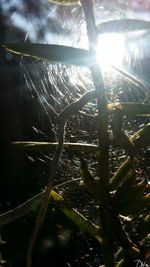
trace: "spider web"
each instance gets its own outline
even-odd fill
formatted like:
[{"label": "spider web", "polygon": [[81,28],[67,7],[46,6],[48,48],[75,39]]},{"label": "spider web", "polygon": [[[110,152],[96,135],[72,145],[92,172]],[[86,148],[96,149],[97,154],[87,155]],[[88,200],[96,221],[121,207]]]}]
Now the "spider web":
[{"label": "spider web", "polygon": [[[21,74],[21,87],[20,92],[22,99],[23,106],[25,109],[23,117],[25,132],[25,140],[36,141],[57,141],[57,129],[56,116],[69,104],[77,100],[86,92],[94,88],[89,69],[58,64],[51,65],[49,63],[22,57],[20,62]],[[97,206],[95,202],[80,185],[80,172],[79,174],[80,164],[79,159],[75,156],[64,152],[54,185],[59,192],[64,194],[69,203],[83,214],[97,224],[99,223],[97,218],[99,217]],[[79,112],[69,120],[66,130],[65,142],[80,142],[97,144],[97,125],[96,116],[97,114],[96,101],[94,100],[89,103]],[[146,91],[140,90],[123,77],[120,77],[114,70],[108,73],[104,73],[104,81],[106,89],[106,94],[108,102],[116,101],[143,102],[146,96]],[[86,47],[87,44],[82,41],[84,34],[80,36],[83,32],[79,29],[82,24],[82,16],[77,15],[79,9],[73,9],[72,14],[76,14],[76,20],[72,25],[71,33],[69,37],[62,37],[58,34],[53,34],[54,39],[52,43],[63,44],[74,45],[77,47]],[[42,188],[45,184],[45,176],[47,179],[47,171],[49,164],[53,157],[53,153],[38,152],[40,153],[27,153],[31,160],[35,159],[38,162],[41,173],[41,177],[37,177],[44,179],[39,181]],[[99,248],[96,256],[91,257],[91,245],[88,239],[84,238],[87,244],[87,249],[88,253],[77,251],[76,266],[83,266],[83,257],[86,262],[86,266],[99,266]],[[123,162],[125,157],[122,150],[110,148],[110,165],[112,173],[116,172],[117,162],[119,166]],[[127,119],[124,126],[131,135],[144,123],[143,119],[138,121],[135,119],[131,120],[129,124]],[[87,160],[92,173],[97,177],[97,165],[95,156],[91,155],[87,155]],[[63,22],[63,29],[67,25]],[[143,155],[143,163],[145,159]],[[76,243],[78,247],[78,239]]]}]

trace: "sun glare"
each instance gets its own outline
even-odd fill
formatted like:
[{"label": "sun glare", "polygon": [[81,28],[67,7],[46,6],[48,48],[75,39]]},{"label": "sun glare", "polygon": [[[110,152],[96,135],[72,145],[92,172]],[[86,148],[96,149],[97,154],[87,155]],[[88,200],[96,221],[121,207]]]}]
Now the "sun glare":
[{"label": "sun glare", "polygon": [[97,55],[97,60],[99,64],[100,64],[103,71],[107,71],[111,66],[111,65],[115,65],[117,67],[121,66],[122,60],[125,55],[126,51],[125,52],[124,37],[122,34],[116,34],[112,33],[110,34],[104,34],[100,35],[98,40]]}]

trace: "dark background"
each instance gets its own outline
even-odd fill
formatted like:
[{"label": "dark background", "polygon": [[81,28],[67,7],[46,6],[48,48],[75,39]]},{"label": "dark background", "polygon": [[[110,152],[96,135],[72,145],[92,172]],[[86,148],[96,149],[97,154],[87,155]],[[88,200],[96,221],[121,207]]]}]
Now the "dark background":
[{"label": "dark background", "polygon": [[[55,141],[55,136],[52,127],[52,122],[46,114],[43,107],[34,91],[29,91],[21,65],[22,64],[28,65],[30,70],[35,63],[38,67],[38,77],[46,77],[46,71],[43,76],[43,66],[42,62],[32,62],[28,59],[21,59],[8,52],[2,47],[0,47],[0,211],[4,212],[20,204],[43,189],[47,178],[49,160],[44,160],[40,153],[29,153],[21,151],[13,147],[12,142],[20,140]],[[22,1],[17,5],[18,2],[8,1],[3,1],[0,5],[0,43],[3,44],[9,42],[48,42],[48,33],[57,33],[58,37],[63,29],[63,37],[67,38],[72,36],[72,32],[71,27],[66,27],[64,21],[71,18],[70,11],[70,6],[67,11],[48,4],[47,1],[33,1]],[[98,244],[90,238],[83,235],[56,207],[50,206],[51,217],[51,221],[47,218],[41,232],[34,255],[34,266],[49,266],[53,260],[55,267],[59,264],[62,266],[92,266],[93,260],[95,263],[94,267],[99,266],[98,261],[100,256]],[[3,256],[7,261],[8,266],[24,266],[25,253],[28,240],[33,227],[36,214],[36,211],[25,218],[2,228],[2,237],[7,241],[6,245],[3,249]],[[138,59],[131,55],[129,64],[125,63],[125,69],[131,72],[144,81],[149,90],[150,75],[149,52],[145,53],[142,51],[149,51],[150,32],[144,32],[136,42],[141,55]],[[26,21],[29,20],[32,25],[32,34],[26,27],[16,24],[12,17],[18,14]],[[102,1],[102,4],[109,14],[118,14],[117,9],[118,5],[117,1],[111,1],[111,5],[107,6],[107,1]],[[124,12],[128,12],[130,7],[135,13],[142,11],[140,1],[130,1],[128,6]],[[143,0],[143,11],[149,12],[149,7]],[[49,92],[52,92],[51,85],[47,76],[45,86],[49,85]],[[66,236],[66,244],[62,245],[60,236]],[[36,78],[31,70],[32,82]],[[126,7],[120,4],[120,12]],[[79,14],[82,16],[81,8],[78,8]],[[54,12],[56,17],[50,16]],[[142,124],[142,119],[138,124]],[[82,199],[83,206],[85,200]],[[136,2],[136,6],[132,3]],[[133,41],[132,39],[126,42]]]}]

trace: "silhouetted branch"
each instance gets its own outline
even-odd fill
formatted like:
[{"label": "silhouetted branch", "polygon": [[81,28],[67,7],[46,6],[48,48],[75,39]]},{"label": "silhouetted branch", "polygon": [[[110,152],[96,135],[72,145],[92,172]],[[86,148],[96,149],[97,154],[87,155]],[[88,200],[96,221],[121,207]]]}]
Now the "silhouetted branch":
[{"label": "silhouetted branch", "polygon": [[91,97],[94,97],[94,91],[90,91],[90,92],[85,93],[80,99],[72,103],[63,110],[60,114],[58,118],[59,129],[58,130],[58,143],[54,157],[53,161],[50,166],[49,176],[45,192],[42,198],[40,207],[39,212],[37,216],[34,229],[30,240],[29,241],[26,260],[26,267],[31,267],[32,265],[32,252],[39,232],[42,224],[45,218],[46,213],[48,205],[49,197],[50,194],[52,189],[54,178],[55,180],[56,173],[61,155],[63,147],[65,130],[65,126],[70,117],[79,110],[90,100],[91,100]]}]

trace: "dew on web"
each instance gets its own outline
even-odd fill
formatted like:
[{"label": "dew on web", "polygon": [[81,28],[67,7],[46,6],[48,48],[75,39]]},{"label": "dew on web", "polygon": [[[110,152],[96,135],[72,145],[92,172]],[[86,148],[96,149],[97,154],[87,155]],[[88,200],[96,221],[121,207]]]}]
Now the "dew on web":
[{"label": "dew on web", "polygon": [[[28,110],[28,104],[30,108],[25,117],[26,121],[25,124],[28,128],[25,138],[27,141],[50,142],[58,143],[58,129],[57,118],[61,111],[73,102],[77,100],[85,93],[94,89],[90,71],[86,68],[77,67],[59,64],[52,64],[38,60],[22,57],[20,66],[21,70],[21,89],[22,101]],[[139,83],[138,80],[144,82],[137,76],[134,80],[136,71],[141,74],[143,70],[139,55],[143,56],[142,52],[134,42],[130,42],[126,56],[122,61],[122,66],[115,69],[111,67],[109,71],[103,71],[104,83],[106,90],[106,95],[108,103],[117,102],[136,102],[143,103],[148,100],[147,93],[149,90],[149,84]],[[54,189],[61,194],[70,205],[98,226],[99,223],[99,210],[97,201],[89,194],[83,184],[80,173],[80,162],[79,155],[64,149],[54,183]],[[65,45],[88,49],[86,32],[83,15],[80,7],[69,8],[69,12],[60,8],[55,6],[49,15],[54,22],[50,26],[50,32],[43,33],[43,37],[42,41],[51,44],[56,44]],[[68,121],[66,128],[65,138],[64,142],[88,144],[97,145],[98,126],[97,119],[97,104],[96,100],[92,100],[87,104]],[[101,254],[99,250],[95,250],[95,244],[79,230],[78,234],[73,245],[74,249],[76,266],[94,266],[99,266]],[[49,166],[53,159],[55,148],[51,151],[46,150],[36,151],[29,151],[25,152],[28,159],[32,164],[36,164],[36,168],[40,169],[40,173],[36,181],[39,185],[40,190],[45,187],[49,172]],[[124,162],[126,155],[123,149],[118,148],[118,144],[114,144],[111,134],[111,125],[109,125],[110,143],[110,173],[111,177],[116,171],[119,165]],[[144,118],[130,118],[130,124],[128,121],[129,117],[123,116],[123,127],[130,137],[148,121]],[[94,153],[85,155],[89,168],[96,179],[99,174],[98,169],[97,158]],[[149,169],[149,162],[145,163],[146,155],[147,151],[143,151],[141,166],[146,177]],[[103,16],[104,10],[101,5],[99,10]],[[43,24],[50,17],[46,16],[42,21]],[[109,55],[108,61],[111,53],[104,52]],[[83,248],[81,242],[81,236],[83,243]],[[99,15],[97,12],[97,18],[99,19]],[[104,48],[108,47],[104,44]],[[25,36],[25,43],[27,38]]]},{"label": "dew on web", "polygon": [[[27,92],[23,95],[28,98],[33,97],[38,114],[37,121],[39,117],[47,117],[50,125],[51,130],[54,134],[55,138],[51,139],[56,142],[57,140],[57,116],[66,106],[80,98],[87,91],[94,89],[89,70],[85,68],[55,64],[53,65],[47,62],[43,62],[35,60],[30,60],[22,58],[21,66],[27,88]],[[75,142],[92,143],[97,144],[97,131],[96,118],[97,112],[95,99],[86,105],[85,107],[69,120],[66,131],[65,140],[67,142]],[[110,103],[114,101],[118,102],[119,101],[143,102],[145,98],[145,92],[139,90],[124,77],[120,77],[117,72],[114,71],[104,74],[104,79],[106,90],[107,98]],[[40,123],[37,128],[33,124],[33,128],[39,134],[47,136],[46,140],[52,141],[47,132],[46,134],[44,128],[40,129]],[[49,155],[45,154],[45,158]],[[70,175],[67,177],[70,179]]]},{"label": "dew on web", "polygon": [[[77,67],[59,64],[49,64],[51,63],[22,58],[21,63],[22,70],[26,84],[27,90],[24,94],[28,99],[32,97],[38,115],[36,119],[42,122],[31,126],[37,134],[40,141],[42,136],[42,140],[58,142],[58,134],[57,115],[66,107],[71,103],[79,99],[85,93],[94,89],[94,86],[91,77],[90,71],[86,68]],[[96,201],[88,194],[81,180],[80,169],[80,162],[79,157],[71,152],[63,151],[59,167],[54,183],[54,189],[64,197],[68,204],[84,215],[88,219],[97,225],[99,223],[98,219],[99,215]],[[96,100],[92,100],[87,104],[68,121],[66,129],[65,142],[76,143],[88,143],[98,145],[97,136],[98,128],[96,114],[97,116],[97,109]],[[107,99],[109,103],[121,101],[124,102],[138,102],[143,103],[146,97],[146,89],[138,87],[137,81],[123,73],[120,73],[111,67],[111,71],[103,73]],[[125,159],[125,155],[123,149],[110,145],[110,166],[111,176],[117,171],[116,162],[119,166]],[[47,169],[50,163],[53,159],[54,151],[47,152],[43,151],[36,156],[36,159],[42,168],[42,173],[41,177],[47,177]],[[51,43],[61,43],[62,39],[64,44],[73,45],[85,48],[82,41],[77,34],[72,34],[70,40],[61,37],[59,42],[54,41]],[[98,177],[98,172],[97,161],[95,155],[86,155],[89,167],[94,177]],[[133,119],[129,125],[126,118],[125,118],[124,128],[127,129],[129,135],[131,135],[138,129],[141,122]],[[77,259],[80,265],[83,261],[88,261],[87,266],[90,266],[90,259],[84,250]],[[50,131],[54,133],[53,139],[42,125],[43,117],[49,119],[45,122],[50,124]],[[80,234],[86,243],[90,242],[81,232]],[[99,254],[94,253],[95,263],[99,258]],[[77,32],[76,24],[73,24],[75,32]],[[86,245],[90,250],[91,243]],[[134,54],[135,60],[138,55]],[[65,28],[65,21],[62,26]],[[45,185],[45,178],[44,181],[42,185]],[[93,253],[90,251],[89,256]]]}]

